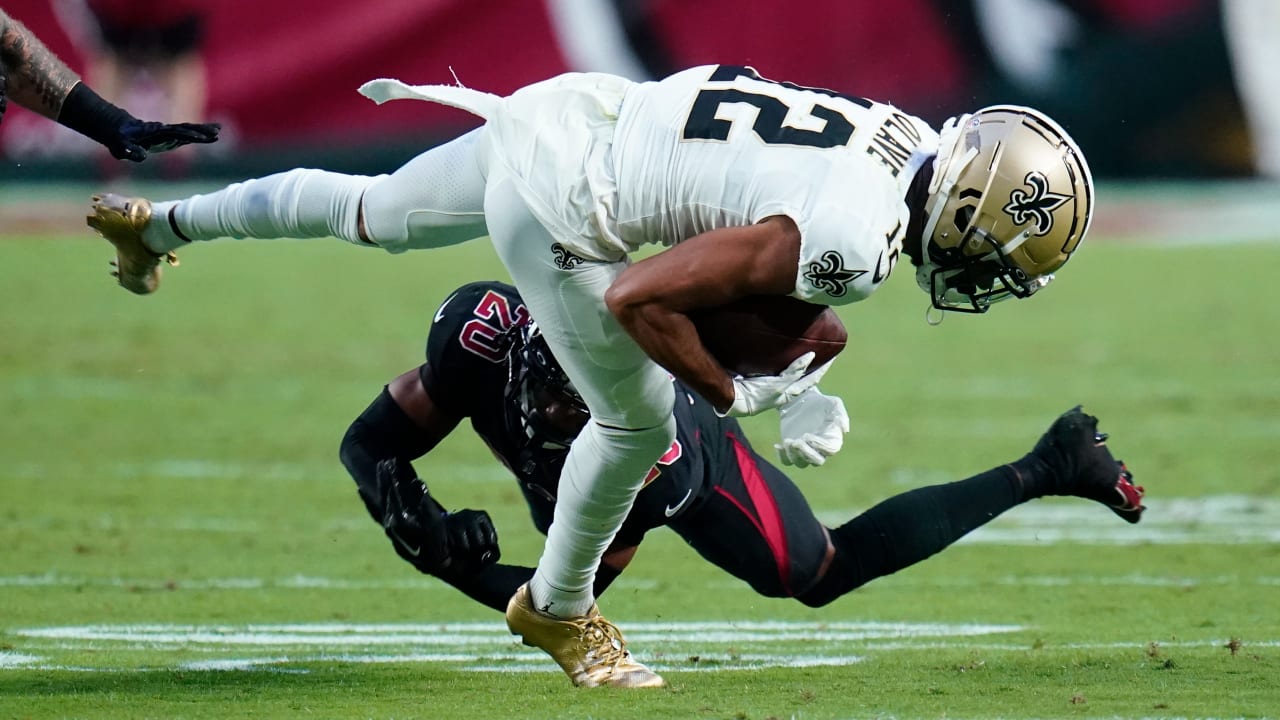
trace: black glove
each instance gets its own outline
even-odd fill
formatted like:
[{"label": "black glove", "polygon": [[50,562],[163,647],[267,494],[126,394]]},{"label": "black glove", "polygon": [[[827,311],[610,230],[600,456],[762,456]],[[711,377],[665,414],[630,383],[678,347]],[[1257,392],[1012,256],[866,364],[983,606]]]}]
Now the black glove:
[{"label": "black glove", "polygon": [[384,491],[382,524],[385,532],[399,555],[424,573],[437,574],[450,566],[451,560],[445,525],[445,511],[430,495],[424,483],[414,475],[411,468],[401,466],[396,458],[380,460],[376,468],[378,485]]},{"label": "black glove", "polygon": [[442,577],[468,575],[496,562],[500,557],[497,534],[487,511],[468,509],[449,514],[430,494],[426,486],[416,475],[408,463],[402,464],[395,458],[380,460],[376,465],[377,482],[384,492],[383,526],[397,553],[421,572]]},{"label": "black glove", "polygon": [[105,143],[114,157],[138,162],[146,158],[148,153],[163,152],[193,143],[212,143],[218,139],[220,125],[216,123],[188,123],[168,124],[131,118],[123,123],[118,130],[118,137],[115,141]]},{"label": "black glove", "polygon": [[489,565],[496,563],[500,557],[497,533],[487,512],[483,510],[465,509],[454,513],[447,514],[444,520],[452,564],[448,570],[449,574],[470,575]]},{"label": "black glove", "polygon": [[58,118],[58,122],[104,145],[114,157],[139,162],[145,159],[149,152],[162,152],[192,143],[211,143],[218,139],[220,125],[215,123],[191,123],[169,124],[139,120],[126,111],[106,101],[82,82],[76,84],[64,100]]}]

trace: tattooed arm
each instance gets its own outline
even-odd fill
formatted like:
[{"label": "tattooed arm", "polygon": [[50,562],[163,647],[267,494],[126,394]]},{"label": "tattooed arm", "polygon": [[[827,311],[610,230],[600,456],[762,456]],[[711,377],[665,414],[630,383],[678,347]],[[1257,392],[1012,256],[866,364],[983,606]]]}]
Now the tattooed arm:
[{"label": "tattooed arm", "polygon": [[0,82],[0,115],[5,96],[22,106],[34,111],[104,145],[115,158],[142,161],[151,152],[160,152],[191,143],[210,143],[217,140],[219,129],[217,124],[184,123],[170,124],[143,121],[100,97],[22,24],[0,9]]},{"label": "tattooed arm", "polygon": [[7,96],[13,101],[50,119],[57,120],[65,100],[80,78],[58,58],[20,22],[10,17],[0,8],[0,70],[7,78]]}]

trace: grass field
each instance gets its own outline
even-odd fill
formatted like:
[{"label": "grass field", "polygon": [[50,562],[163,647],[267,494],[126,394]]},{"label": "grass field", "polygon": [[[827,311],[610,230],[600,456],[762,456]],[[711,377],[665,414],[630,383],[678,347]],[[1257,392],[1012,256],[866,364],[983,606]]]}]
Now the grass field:
[{"label": "grass field", "polygon": [[[465,280],[505,276],[486,243],[396,257],[330,242],[222,243],[189,249],[156,297],[131,297],[106,276],[107,245],[83,233],[66,237],[0,236],[0,718],[944,718],[1280,717],[1280,242],[1159,247],[1100,234],[1040,297],[931,328],[924,323],[924,298],[906,271],[863,305],[840,309],[852,342],[823,385],[844,396],[855,421],[843,453],[825,466],[795,475],[824,519],[836,524],[894,492],[971,474],[1022,455],[1057,414],[1078,402],[1100,417],[1114,448],[1148,489],[1148,518],[1131,527],[1091,502],[1053,499],[1022,506],[932,560],[880,580],[821,610],[763,598],[702,560],[667,532],[655,532],[601,606],[627,633],[636,654],[666,675],[671,689],[643,692],[577,690],[544,656],[513,641],[499,616],[400,562],[366,514],[336,456],[340,434],[389,378],[419,363],[430,313],[448,290]],[[541,550],[514,485],[477,440],[460,431],[419,467],[448,506],[488,508],[500,529],[505,560],[532,564]],[[758,444],[773,442],[777,421],[765,416],[747,424]]]}]

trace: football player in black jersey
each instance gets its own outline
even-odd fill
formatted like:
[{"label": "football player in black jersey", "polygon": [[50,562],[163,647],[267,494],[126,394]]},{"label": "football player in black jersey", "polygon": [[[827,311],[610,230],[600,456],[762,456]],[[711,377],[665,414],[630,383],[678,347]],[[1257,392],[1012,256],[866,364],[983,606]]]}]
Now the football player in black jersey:
[{"label": "football player in black jersey", "polygon": [[[1131,524],[1141,518],[1143,490],[1122,463],[1112,458],[1096,420],[1076,407],[1058,418],[1028,455],[961,481],[910,490],[888,499],[839,527],[829,528],[817,520],[800,490],[788,477],[753,449],[736,419],[719,416],[706,401],[677,382],[676,440],[649,473],[626,522],[603,558],[594,589],[598,596],[626,567],[648,530],[666,525],[706,559],[749,584],[760,595],[791,598],[820,607],[875,578],[887,575],[931,556],[1015,505],[1044,495],[1073,495],[1102,502]],[[446,299],[433,319],[424,364],[395,378],[349,427],[339,453],[373,519],[382,525],[397,552],[422,572],[439,577],[485,605],[504,612],[513,593],[533,575],[534,568],[501,564],[497,533],[484,510],[446,511],[410,464],[429,452],[465,418],[517,479],[537,529],[545,534],[552,520],[560,469],[571,440],[588,419],[587,410],[540,336],[514,287],[496,282],[466,284]]]}]

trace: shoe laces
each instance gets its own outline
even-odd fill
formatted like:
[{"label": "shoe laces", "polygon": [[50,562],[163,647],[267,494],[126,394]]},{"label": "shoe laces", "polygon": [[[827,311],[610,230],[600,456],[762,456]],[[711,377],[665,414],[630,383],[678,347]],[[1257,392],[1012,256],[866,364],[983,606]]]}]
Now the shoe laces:
[{"label": "shoe laces", "polygon": [[620,664],[627,661],[630,656],[621,632],[617,626],[600,616],[596,616],[585,621],[582,626],[580,639],[589,649],[585,656],[594,665],[615,668]]}]

